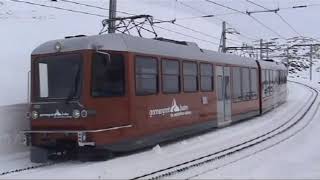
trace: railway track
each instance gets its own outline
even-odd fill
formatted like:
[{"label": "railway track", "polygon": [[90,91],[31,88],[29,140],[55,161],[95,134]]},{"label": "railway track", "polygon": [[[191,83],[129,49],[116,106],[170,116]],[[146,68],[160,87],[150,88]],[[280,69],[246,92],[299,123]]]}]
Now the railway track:
[{"label": "railway track", "polygon": [[[318,90],[312,87],[298,82],[294,82],[294,83],[300,84],[308,88],[313,92],[306,104],[306,106],[304,106],[295,113],[292,117],[276,128],[270,131],[256,137],[224,149],[207,155],[178,164],[165,168],[145,174],[132,178],[132,180],[141,179],[149,179],[154,180],[166,178],[171,176],[180,174],[185,172],[191,169],[205,165],[227,157],[229,156],[243,151],[258,145],[271,139],[287,131],[293,127],[298,123],[310,112],[316,101],[319,95]],[[315,111],[319,108],[320,104],[318,104]],[[298,133],[298,131],[290,136],[291,137]],[[309,122],[306,126],[311,122],[312,118]],[[190,178],[196,177],[195,175]],[[277,143],[272,146],[280,143],[280,142]],[[314,112],[313,116],[316,114]]]},{"label": "railway track", "polygon": [[[249,148],[257,145],[262,143],[278,135],[283,133],[298,123],[302,119],[306,116],[315,103],[318,96],[318,91],[310,86],[305,85],[301,83],[297,83],[308,87],[312,91],[312,95],[309,98],[305,106],[300,109],[289,119],[285,122],[276,128],[268,132],[256,137],[246,141],[222,150],[194,159],[172,166],[132,178],[133,179],[159,179],[172,176],[181,173],[185,172],[190,169],[204,165],[226,157],[245,150]],[[11,170],[3,172],[0,172],[0,176],[3,176],[27,171],[46,167],[54,165],[65,162],[66,161],[53,161],[46,163],[42,164],[32,165],[25,167]],[[302,115],[298,118],[294,122],[290,124],[302,111],[303,111]]]},{"label": "railway track", "polygon": [[32,165],[22,168],[16,169],[3,172],[0,173],[0,176],[3,176],[16,173],[22,172],[26,171],[40,168],[50,166],[57,164],[59,163],[57,162],[50,162],[46,163],[34,165]]}]

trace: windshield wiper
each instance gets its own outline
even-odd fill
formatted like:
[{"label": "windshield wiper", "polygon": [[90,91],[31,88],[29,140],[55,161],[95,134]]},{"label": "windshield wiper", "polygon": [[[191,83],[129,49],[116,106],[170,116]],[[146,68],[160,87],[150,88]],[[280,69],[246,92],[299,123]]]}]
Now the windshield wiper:
[{"label": "windshield wiper", "polygon": [[79,86],[80,76],[80,69],[81,69],[78,63],[77,68],[78,66],[77,72],[76,74],[74,83],[71,91],[69,95],[66,100],[66,104],[68,104],[77,94]]}]

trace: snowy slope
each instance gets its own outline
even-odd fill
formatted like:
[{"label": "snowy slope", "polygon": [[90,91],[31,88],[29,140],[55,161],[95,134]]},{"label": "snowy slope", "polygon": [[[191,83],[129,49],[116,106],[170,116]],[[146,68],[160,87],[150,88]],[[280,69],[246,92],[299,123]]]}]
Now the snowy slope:
[{"label": "snowy slope", "polygon": [[0,106],[0,131],[0,158],[4,156],[6,156],[10,154],[14,154],[18,152],[22,152],[27,151],[27,149],[23,143],[23,135],[19,133],[21,130],[26,129],[29,127],[29,121],[25,118],[27,110],[27,106],[23,104],[18,104],[20,105]]}]

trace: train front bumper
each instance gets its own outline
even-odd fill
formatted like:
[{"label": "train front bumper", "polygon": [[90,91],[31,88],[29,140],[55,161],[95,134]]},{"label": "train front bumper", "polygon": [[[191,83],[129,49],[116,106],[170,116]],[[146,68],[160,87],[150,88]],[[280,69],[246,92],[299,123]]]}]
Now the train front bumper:
[{"label": "train front bumper", "polygon": [[80,147],[87,146],[95,146],[95,142],[90,141],[88,137],[89,133],[84,131],[62,131],[58,130],[60,131],[21,131],[23,132],[20,132],[24,134],[23,143],[27,146],[40,146],[44,147],[53,148],[59,146],[64,146],[64,142],[66,144],[75,144]]}]

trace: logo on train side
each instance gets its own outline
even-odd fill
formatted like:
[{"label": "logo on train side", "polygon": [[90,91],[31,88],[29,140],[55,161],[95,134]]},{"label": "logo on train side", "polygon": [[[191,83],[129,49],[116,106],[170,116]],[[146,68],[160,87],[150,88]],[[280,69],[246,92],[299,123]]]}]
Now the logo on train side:
[{"label": "logo on train side", "polygon": [[51,113],[41,114],[38,116],[42,117],[53,118],[57,119],[64,118],[72,118],[72,116],[68,113],[64,112],[60,112],[57,108],[55,112],[56,113]]},{"label": "logo on train side", "polygon": [[169,107],[158,109],[153,109],[149,111],[149,117],[151,117],[161,115],[165,115],[169,114],[171,118],[172,117],[176,117],[181,116],[190,115],[193,113],[189,110],[189,106],[185,105],[178,105],[175,99],[174,98],[170,107]]}]

